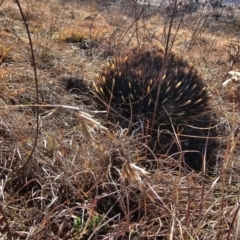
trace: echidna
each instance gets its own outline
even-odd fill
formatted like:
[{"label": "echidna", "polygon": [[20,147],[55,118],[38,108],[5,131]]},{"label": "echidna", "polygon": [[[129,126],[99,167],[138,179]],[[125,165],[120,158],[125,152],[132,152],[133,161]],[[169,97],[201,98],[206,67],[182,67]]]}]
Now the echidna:
[{"label": "echidna", "polygon": [[[193,68],[189,66],[187,62],[177,57],[173,53],[169,54],[164,66],[163,54],[162,50],[155,51],[133,49],[128,55],[118,57],[114,60],[109,62],[97,76],[94,85],[95,94],[101,104],[108,112],[116,120],[124,127],[136,128],[144,125],[144,132],[149,134],[153,118],[154,109],[157,103],[157,112],[153,127],[155,131],[155,139],[159,130],[163,129],[172,130],[172,125],[178,129],[177,133],[189,134],[199,136],[199,132],[202,138],[198,138],[193,141],[188,138],[183,139],[184,143],[182,149],[189,151],[196,150],[200,152],[200,156],[196,157],[188,156],[189,160],[185,159],[189,166],[195,169],[201,168],[202,158],[202,153],[206,143],[207,132],[200,131],[197,133],[196,130],[191,129],[186,125],[193,125],[203,127],[208,127],[210,120],[206,115],[209,109],[209,95],[206,86]],[[161,147],[165,144],[166,136],[160,139],[158,134],[158,141]],[[160,83],[160,92],[158,102],[156,102],[158,89]],[[175,151],[180,150],[176,146]],[[190,145],[194,142],[194,146]],[[195,165],[197,160],[197,168]],[[204,118],[199,117],[204,115]]]}]

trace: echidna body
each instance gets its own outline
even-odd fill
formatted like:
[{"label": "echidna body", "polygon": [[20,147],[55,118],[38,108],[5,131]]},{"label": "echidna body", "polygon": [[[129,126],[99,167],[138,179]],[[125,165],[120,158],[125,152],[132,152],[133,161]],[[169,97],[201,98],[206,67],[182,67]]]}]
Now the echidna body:
[{"label": "echidna body", "polygon": [[[117,112],[123,117],[132,120],[137,117],[143,116],[151,120],[153,115],[155,106],[157,105],[157,117],[156,119],[158,124],[166,118],[179,119],[187,119],[194,118],[198,115],[205,113],[208,108],[208,102],[209,98],[207,90],[201,79],[187,63],[182,60],[178,59],[172,54],[168,58],[165,70],[161,72],[163,68],[163,55],[161,51],[157,53],[148,51],[144,52],[139,52],[136,50],[126,56],[117,58],[114,61],[110,61],[98,76],[94,84],[97,95],[105,104]],[[158,99],[158,103],[156,103],[159,83],[160,85],[160,91]]]},{"label": "echidna body", "polygon": [[[209,106],[209,95],[205,85],[194,69],[187,64],[187,62],[177,57],[173,54],[169,54],[165,64],[163,58],[164,53],[160,50],[150,51],[139,51],[135,49],[130,53],[124,56],[118,57],[113,61],[108,62],[96,79],[94,83],[95,94],[100,103],[108,112],[108,116],[117,121],[123,127],[127,127],[131,130],[141,129],[141,133],[148,135],[152,133],[150,145],[156,149],[156,141],[160,150],[165,152],[174,153],[179,152],[179,146],[176,142],[173,132],[173,126],[175,129],[175,133],[181,133],[180,139],[182,143],[181,150],[186,152],[185,157],[185,162],[192,168],[196,170],[201,169],[203,156],[205,149],[209,131],[204,129],[208,128],[211,121],[208,114]],[[156,115],[154,118],[154,112],[155,106],[157,107]],[[201,129],[191,128],[190,124]],[[210,156],[212,151],[207,151]],[[209,139],[208,144],[211,144]],[[159,95],[157,94],[159,89]]]}]

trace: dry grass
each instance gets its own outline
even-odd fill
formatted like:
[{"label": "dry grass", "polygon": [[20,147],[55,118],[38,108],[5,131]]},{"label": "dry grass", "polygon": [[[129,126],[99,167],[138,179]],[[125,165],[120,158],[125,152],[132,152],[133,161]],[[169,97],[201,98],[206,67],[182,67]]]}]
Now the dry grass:
[{"label": "dry grass", "polygon": [[[28,0],[21,3],[27,19],[33,43],[37,69],[40,105],[36,106],[36,92],[32,62],[26,30],[16,4],[12,1],[4,1],[0,8],[0,31],[1,35],[0,52],[0,239],[195,239],[240,239],[240,222],[239,199],[240,180],[239,147],[239,92],[232,88],[222,86],[229,70],[236,70],[240,63],[234,51],[230,53],[230,39],[237,39],[236,35],[227,35],[223,32],[209,32],[205,29],[197,30],[202,34],[194,35],[194,29],[185,23],[180,29],[174,45],[174,52],[188,60],[190,64],[194,65],[204,78],[213,96],[211,102],[217,124],[220,145],[217,150],[216,163],[210,175],[203,170],[198,173],[187,170],[171,156],[163,155],[158,156],[145,154],[148,148],[141,140],[142,135],[129,135],[116,124],[113,131],[106,131],[102,113],[98,112],[88,89],[81,89],[81,79],[85,79],[90,83],[103,64],[109,58],[132,45],[147,43],[162,44],[163,20],[158,14],[136,22],[129,16],[121,15],[121,11],[100,10],[96,4],[81,4],[77,1],[46,1]],[[36,136],[37,127],[36,122],[37,106],[39,110],[39,120],[37,144],[29,160]],[[70,79],[79,82],[77,89],[69,91],[66,86]],[[188,43],[192,41],[194,36],[194,43],[190,48]]]}]

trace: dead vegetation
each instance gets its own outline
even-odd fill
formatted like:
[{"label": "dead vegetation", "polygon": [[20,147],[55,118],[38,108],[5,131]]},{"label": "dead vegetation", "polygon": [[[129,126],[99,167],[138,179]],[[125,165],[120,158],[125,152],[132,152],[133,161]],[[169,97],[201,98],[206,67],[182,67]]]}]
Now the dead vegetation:
[{"label": "dead vegetation", "polygon": [[[83,79],[90,84],[105,62],[130,47],[145,44],[154,44],[164,46],[169,22],[163,13],[141,18],[141,8],[132,13],[121,12],[122,6],[113,6],[101,7],[93,1],[62,1],[54,0],[46,1],[29,0],[21,2],[32,40],[35,64],[32,59],[28,37],[20,12],[15,1],[1,1],[0,8],[0,164],[0,239],[239,239],[240,220],[239,201],[240,176],[239,151],[239,92],[222,85],[230,70],[239,70],[239,42],[230,40],[238,40],[239,34],[237,30],[227,34],[220,31],[215,32],[206,25],[200,24],[202,20],[202,13],[191,14],[195,24],[189,20],[189,15],[179,15],[174,18],[170,41],[174,40],[173,51],[194,66],[204,78],[212,95],[211,104],[213,108],[218,134],[219,145],[216,150],[215,165],[209,174],[204,167],[198,174],[183,167],[181,160],[177,161],[170,155],[146,155],[147,145],[141,140],[143,136],[135,134],[130,135],[116,123],[109,132],[105,127],[109,125],[92,100],[90,92],[81,84]],[[225,23],[213,22],[219,27],[222,23],[222,30],[226,27]],[[36,67],[37,83],[34,74],[33,67]],[[178,23],[183,20],[184,25],[178,27]],[[233,16],[239,16],[236,9]]]}]

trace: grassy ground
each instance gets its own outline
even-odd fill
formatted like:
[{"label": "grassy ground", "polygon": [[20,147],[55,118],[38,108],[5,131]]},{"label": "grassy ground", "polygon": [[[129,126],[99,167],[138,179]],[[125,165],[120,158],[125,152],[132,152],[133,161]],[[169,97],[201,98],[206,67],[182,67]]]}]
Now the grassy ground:
[{"label": "grassy ground", "polygon": [[[138,10],[132,15],[129,7],[120,7],[102,8],[93,2],[51,0],[47,1],[25,0],[21,4],[30,31],[35,61],[35,65],[32,59],[27,32],[18,7],[15,1],[2,1],[0,8],[0,175],[0,239],[240,239],[240,222],[239,199],[240,177],[239,148],[239,104],[240,98],[237,82],[223,87],[222,83],[226,80],[230,70],[238,70],[240,62],[239,58],[240,46],[238,39],[238,11],[215,10],[214,14],[219,13],[221,18],[215,19],[212,11],[189,14],[185,15],[175,40],[173,50],[176,54],[183,57],[199,71],[212,94],[211,103],[218,133],[219,145],[216,150],[216,163],[212,172],[207,174],[204,169],[198,173],[182,168],[180,163],[166,155],[143,157],[146,146],[135,136],[128,136],[119,126],[115,125],[115,131],[106,131],[103,113],[98,112],[83,81],[91,83],[104,64],[116,55],[132,46],[147,44],[163,45],[164,39],[164,24],[166,17],[164,12],[134,21],[137,16]],[[173,34],[181,18],[177,17],[174,22]],[[37,89],[33,65],[37,70]]]}]

